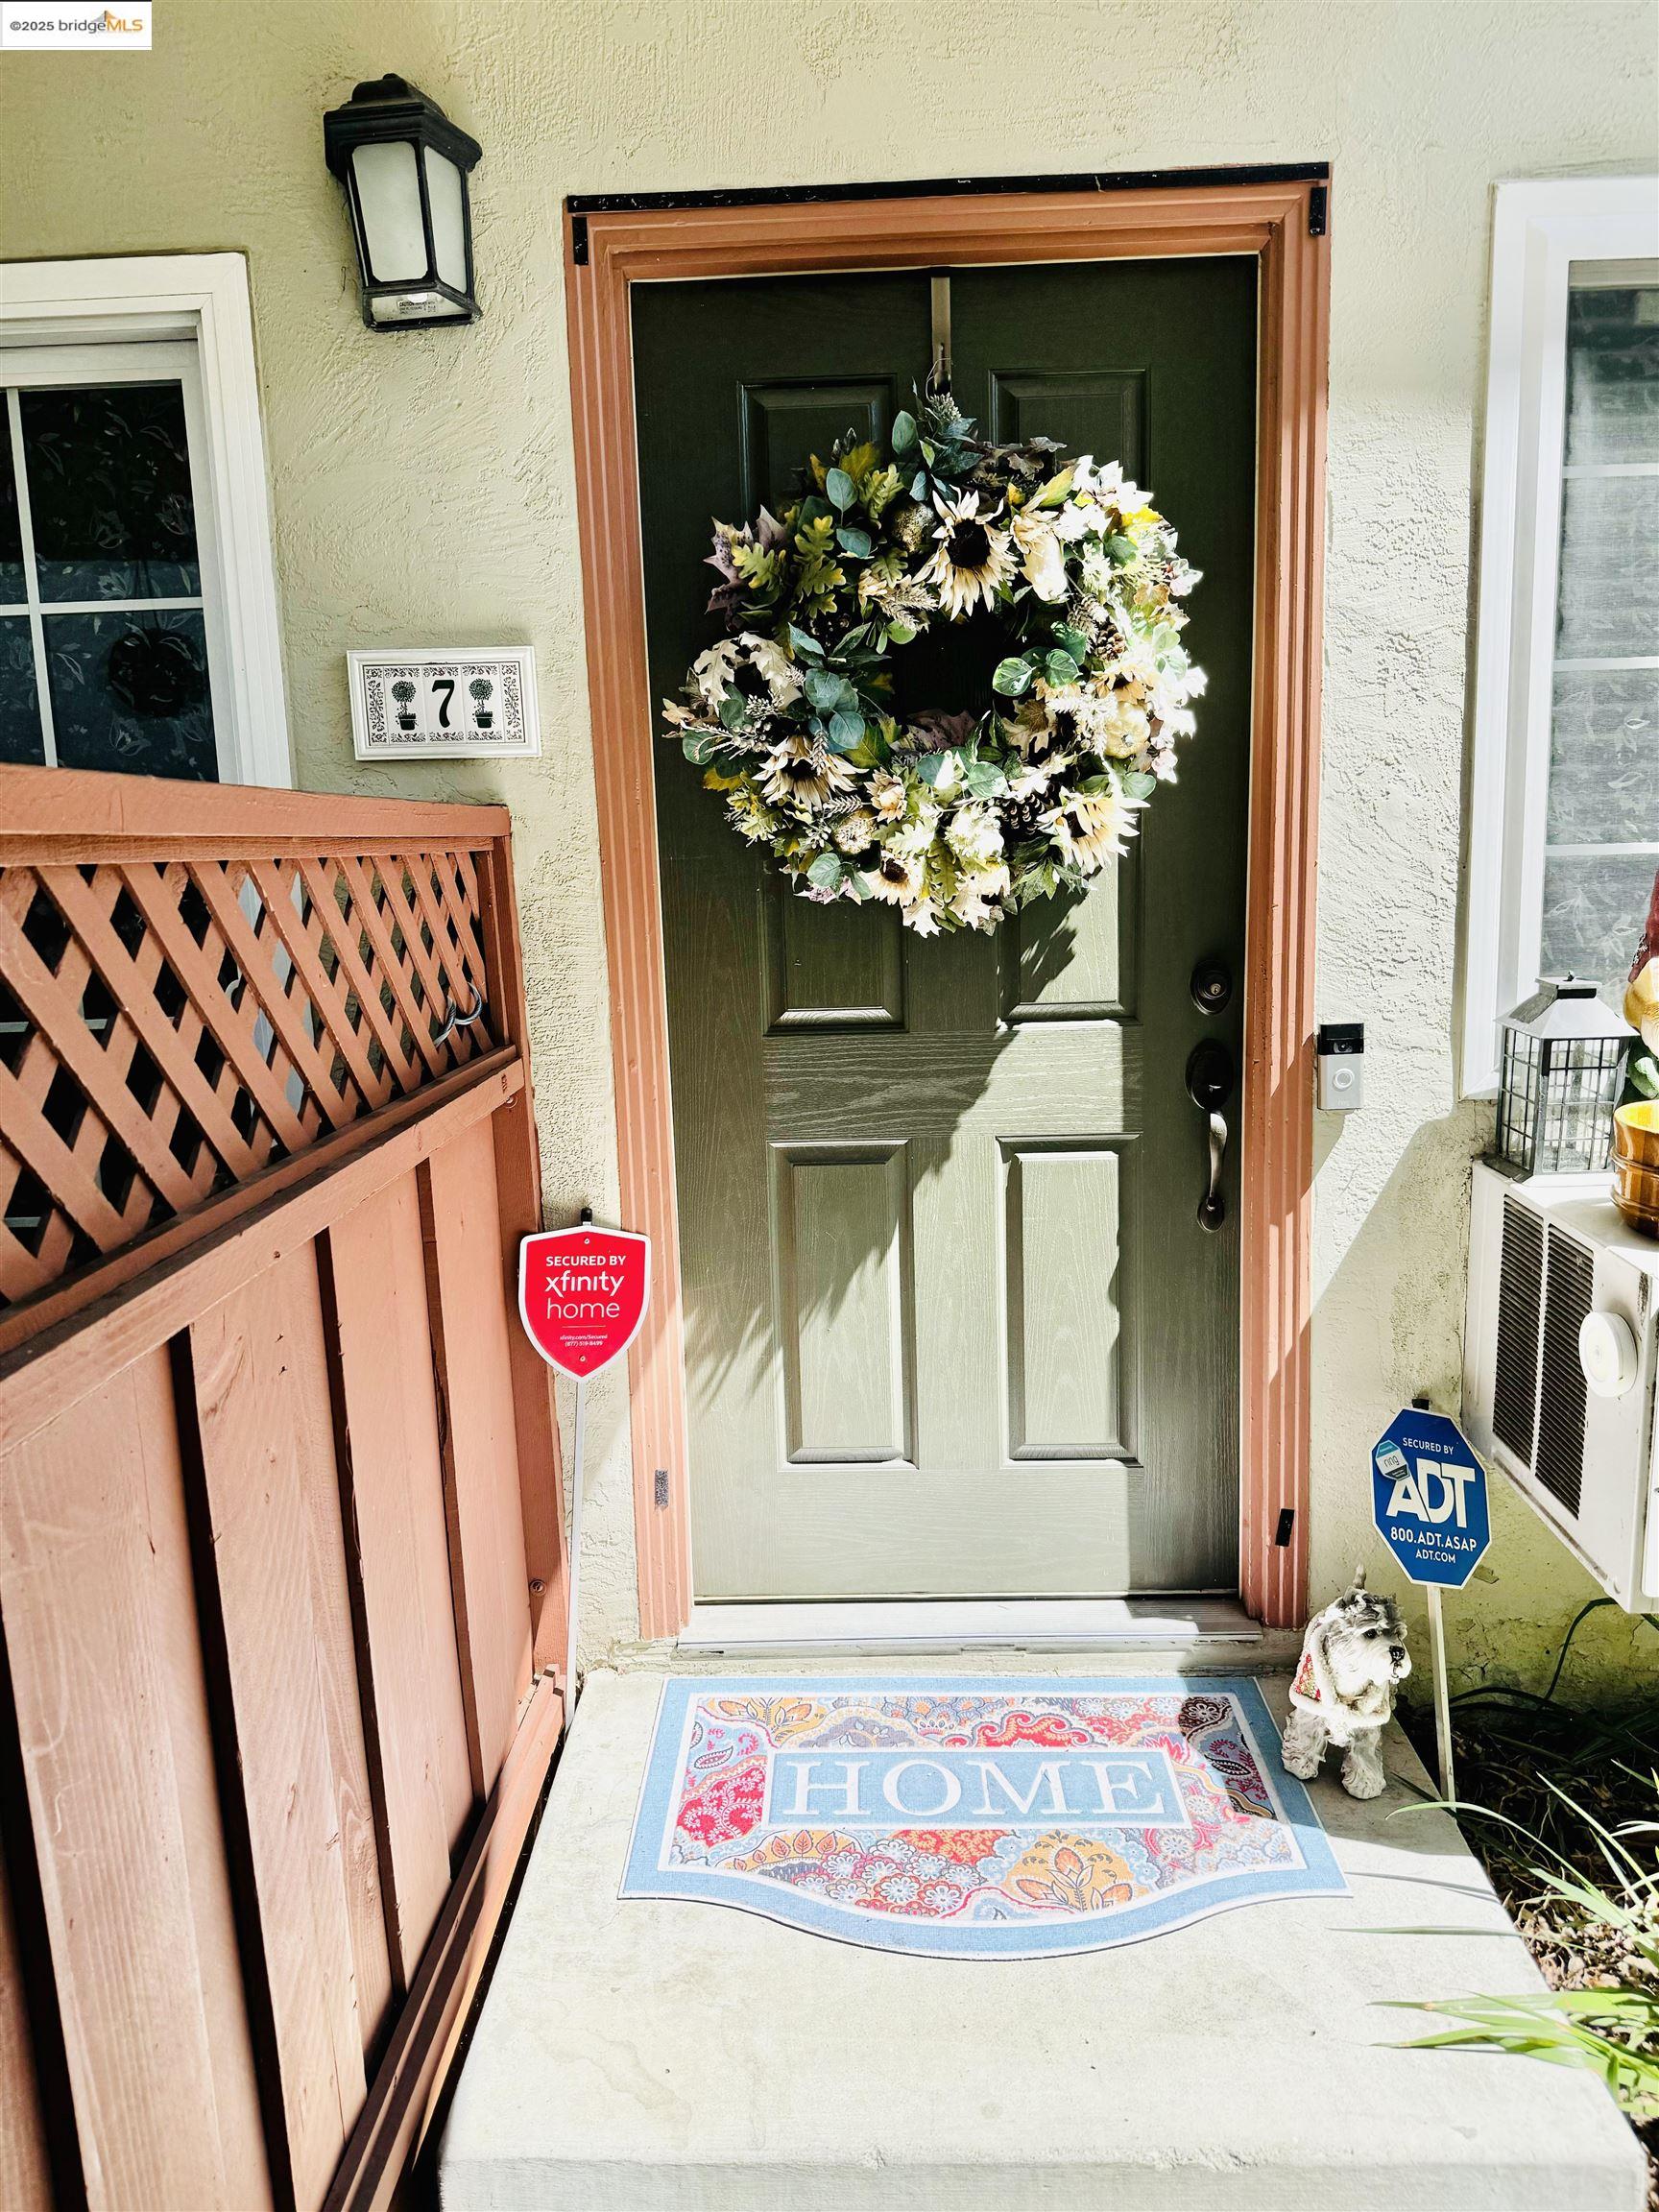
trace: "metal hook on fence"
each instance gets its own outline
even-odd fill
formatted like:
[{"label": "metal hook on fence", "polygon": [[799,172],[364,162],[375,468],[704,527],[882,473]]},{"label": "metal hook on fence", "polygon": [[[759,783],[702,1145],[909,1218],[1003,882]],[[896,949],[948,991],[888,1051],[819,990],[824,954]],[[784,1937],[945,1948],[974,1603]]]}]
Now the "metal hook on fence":
[{"label": "metal hook on fence", "polygon": [[483,995],[470,985],[474,1003],[467,1013],[461,1013],[450,998],[446,998],[447,1018],[434,1037],[434,1046],[444,1045],[458,1029],[471,1027],[484,1014],[486,1002]]}]

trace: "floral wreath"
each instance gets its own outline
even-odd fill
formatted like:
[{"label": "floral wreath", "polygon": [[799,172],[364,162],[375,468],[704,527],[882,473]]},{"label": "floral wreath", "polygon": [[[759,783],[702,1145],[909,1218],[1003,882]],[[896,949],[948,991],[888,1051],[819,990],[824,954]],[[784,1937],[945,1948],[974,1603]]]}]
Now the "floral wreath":
[{"label": "floral wreath", "polygon": [[[717,521],[710,564],[722,578],[708,605],[734,633],[702,654],[664,716],[746,840],[768,847],[799,894],[814,902],[887,900],[922,936],[965,926],[988,930],[1031,900],[1082,884],[1122,851],[1157,783],[1175,778],[1175,741],[1195,728],[1189,703],[1206,684],[1179,642],[1196,572],[1177,555],[1175,533],[1117,464],[1097,468],[1089,455],[1062,467],[1055,442],[986,443],[946,395],[931,395],[894,420],[888,451],[847,436],[803,472],[803,494],[778,517],[764,510],[741,529]],[[892,715],[892,650],[912,642],[934,619],[959,624],[984,612],[1003,621],[1019,648],[995,667],[992,705],[978,717],[922,710],[902,724]]]}]

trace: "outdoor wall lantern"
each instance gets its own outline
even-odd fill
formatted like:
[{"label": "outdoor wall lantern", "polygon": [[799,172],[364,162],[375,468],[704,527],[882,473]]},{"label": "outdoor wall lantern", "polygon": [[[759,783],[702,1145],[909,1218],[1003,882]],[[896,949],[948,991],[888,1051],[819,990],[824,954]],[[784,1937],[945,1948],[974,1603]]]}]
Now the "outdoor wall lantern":
[{"label": "outdoor wall lantern", "polygon": [[481,147],[417,88],[396,74],[357,84],[349,103],[324,116],[326,165],[344,185],[349,206],[360,273],[363,319],[370,328],[382,330],[475,321],[481,312],[473,296],[473,265],[468,174],[481,156]]},{"label": "outdoor wall lantern", "polygon": [[1569,977],[1544,980],[1539,990],[1503,1021],[1496,1151],[1497,1162],[1518,1175],[1596,1172],[1608,1166],[1613,1118],[1625,1053],[1634,1033],[1626,1022],[1599,998],[1595,983]]}]

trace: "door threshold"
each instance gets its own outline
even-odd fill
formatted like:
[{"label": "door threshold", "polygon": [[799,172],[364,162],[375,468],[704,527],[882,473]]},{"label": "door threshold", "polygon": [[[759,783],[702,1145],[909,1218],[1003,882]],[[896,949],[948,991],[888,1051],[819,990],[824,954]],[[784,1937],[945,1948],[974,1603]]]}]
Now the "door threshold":
[{"label": "door threshold", "polygon": [[1081,1599],[746,1602],[695,1604],[677,1641],[680,1651],[706,1652],[841,1648],[952,1650],[965,1647],[1011,1647],[1180,1649],[1215,1643],[1255,1645],[1264,1633],[1236,1597],[1202,1596]]}]

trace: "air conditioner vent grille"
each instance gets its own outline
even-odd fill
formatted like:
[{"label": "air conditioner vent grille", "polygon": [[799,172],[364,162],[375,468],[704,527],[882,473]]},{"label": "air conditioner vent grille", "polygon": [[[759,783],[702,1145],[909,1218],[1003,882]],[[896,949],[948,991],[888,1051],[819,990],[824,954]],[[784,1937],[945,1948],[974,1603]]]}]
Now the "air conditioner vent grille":
[{"label": "air conditioner vent grille", "polygon": [[1536,1407],[1539,1324],[1542,1302],[1544,1247],[1543,1225],[1537,1213],[1506,1197],[1503,1210],[1494,1387],[1493,1430],[1496,1436],[1526,1468],[1531,1466]]},{"label": "air conditioner vent grille", "polygon": [[1587,1247],[1551,1226],[1549,1233],[1535,1479],[1575,1518],[1578,1514],[1581,1495],[1587,1388],[1578,1358],[1578,1331],[1594,1301],[1594,1255]]}]

